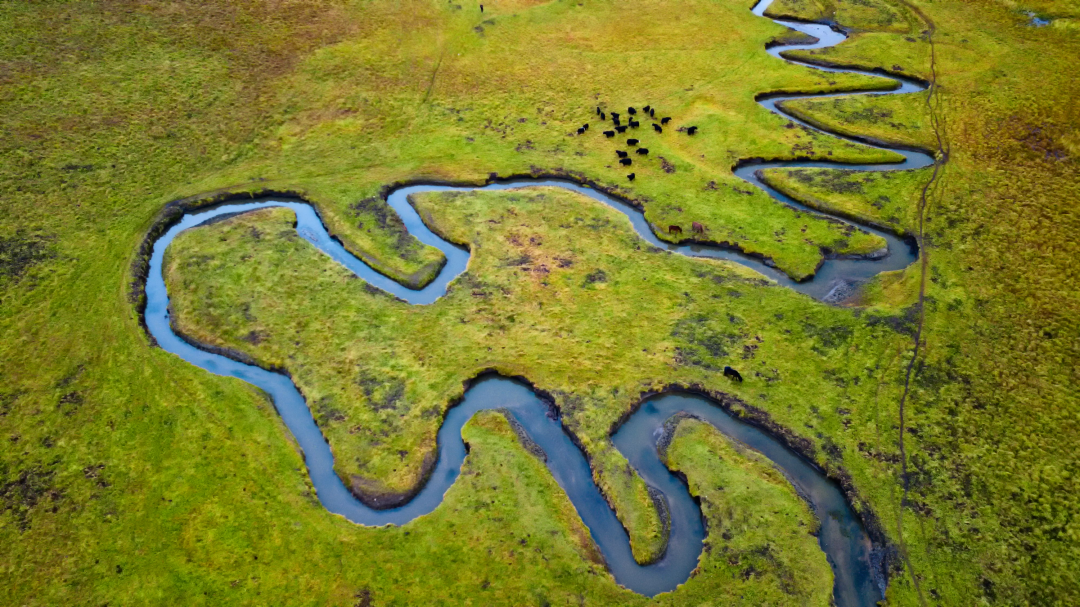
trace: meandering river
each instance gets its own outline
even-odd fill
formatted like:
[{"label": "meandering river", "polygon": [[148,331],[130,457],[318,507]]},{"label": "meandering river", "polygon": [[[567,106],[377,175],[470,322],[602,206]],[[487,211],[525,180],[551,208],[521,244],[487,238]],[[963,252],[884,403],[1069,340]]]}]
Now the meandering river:
[{"label": "meandering river", "polygon": [[[828,300],[840,290],[883,271],[904,268],[914,260],[917,253],[894,234],[859,226],[886,238],[889,254],[877,259],[827,260],[813,279],[799,284],[769,265],[730,249],[698,245],[674,245],[658,239],[640,211],[620,200],[576,183],[548,180],[518,180],[471,187],[415,185],[394,190],[387,199],[414,237],[445,252],[448,262],[436,279],[422,290],[411,290],[369,268],[331,237],[312,206],[298,201],[270,200],[230,203],[186,214],[154,242],[146,286],[145,320],[149,331],[162,348],[207,371],[244,380],[266,391],[303,451],[309,473],[321,502],[328,510],[363,525],[404,524],[435,509],[458,476],[466,454],[460,430],[476,411],[506,407],[548,456],[547,465],[589,529],[617,583],[649,597],[675,588],[687,579],[698,563],[705,534],[701,513],[685,485],[662,464],[656,450],[664,421],[682,411],[708,421],[727,435],[761,452],[780,468],[810,504],[822,524],[818,540],[835,572],[834,598],[838,606],[874,605],[884,592],[884,579],[873,563],[871,542],[836,483],[767,433],[734,418],[709,399],[689,394],[667,394],[648,399],[611,439],[647,483],[662,492],[671,515],[670,540],[663,558],[644,567],[634,562],[627,533],[595,485],[586,458],[566,434],[559,420],[526,384],[492,375],[472,384],[460,404],[450,409],[438,433],[439,458],[435,470],[417,496],[401,507],[376,511],[357,501],[333,470],[333,456],[300,392],[288,377],[203,350],[183,340],[172,331],[161,264],[165,250],[178,233],[224,215],[275,206],[289,207],[296,213],[298,234],[369,283],[415,305],[431,304],[444,294],[448,284],[465,270],[470,253],[431,232],[408,201],[409,194],[430,191],[498,190],[540,185],[566,188],[591,197],[625,214],[641,237],[653,245],[681,255],[727,259],[751,267],[780,284],[818,299]],[[842,165],[826,162],[767,162],[741,165],[734,173],[789,205],[814,213],[764,184],[756,177],[757,170],[774,167],[840,167],[862,171],[919,168],[933,163],[931,156],[920,152],[895,150],[905,155],[904,162],[891,165]],[[780,50],[827,47],[841,42],[845,36],[824,25],[777,21],[819,39],[815,44],[775,47],[767,51],[779,58]],[[892,94],[924,90],[920,84],[894,77],[899,86]],[[791,96],[762,99],[760,104],[781,115],[776,103]],[[761,17],[771,0],[764,0],[752,10]],[[812,67],[829,71],[858,71]]]}]

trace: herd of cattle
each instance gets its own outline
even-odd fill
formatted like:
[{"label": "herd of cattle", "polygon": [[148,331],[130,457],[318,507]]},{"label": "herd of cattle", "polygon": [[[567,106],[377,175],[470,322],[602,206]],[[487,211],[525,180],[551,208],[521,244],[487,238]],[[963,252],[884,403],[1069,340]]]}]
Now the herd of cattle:
[{"label": "herd of cattle", "polygon": [[[602,133],[608,138],[613,138],[618,134],[625,133],[628,128],[638,128],[641,123],[633,118],[629,118],[626,125],[621,124],[619,113],[613,112],[605,112],[597,105],[596,114],[602,120],[607,121],[609,113],[615,130],[607,130]],[[631,166],[633,162],[627,151],[616,150],[620,165]],[[667,125],[671,121],[671,117],[661,117],[659,123],[653,122],[652,127],[657,134],[663,134],[663,125]],[[647,105],[642,108],[643,115],[647,115],[651,119],[655,119],[656,109]],[[705,235],[705,227],[697,222],[692,222],[692,229],[695,234]],[[680,130],[691,136],[696,134],[698,126],[689,126],[678,130]],[[671,225],[668,229],[669,234],[682,234],[681,226]],[[587,123],[577,129],[577,135],[584,135],[589,129],[589,124]],[[626,139],[626,145],[633,147],[638,146],[639,140],[635,138]],[[648,148],[637,147],[636,154],[644,156],[649,154]],[[634,107],[628,107],[627,112],[630,116],[637,116],[638,110]],[[629,181],[634,181],[637,173],[626,174]]]},{"label": "herd of cattle", "polygon": [[[610,112],[610,118],[613,124],[613,129],[602,131],[607,138],[613,138],[618,134],[624,134],[628,128],[640,128],[640,122],[633,117],[639,113],[635,107],[627,107],[627,113],[630,117],[625,125],[621,123],[620,114],[615,112]],[[615,150],[621,166],[631,166],[633,162],[628,152],[621,150]],[[671,117],[661,117],[659,123],[653,122],[652,127],[657,134],[662,134],[664,129],[662,125],[666,125],[671,121]],[[642,115],[647,116],[651,119],[655,119],[656,109],[647,105],[642,108]],[[607,122],[609,113],[604,111],[598,106],[595,114],[602,120]],[[697,126],[691,126],[681,129],[692,137],[697,131]],[[589,129],[589,124],[587,123],[577,129],[577,135],[584,135]],[[648,155],[649,149],[639,146],[635,151],[639,155]],[[639,145],[639,140],[635,138],[629,138],[626,143],[631,147]],[[626,178],[632,182],[636,177],[636,173],[629,173]]]}]

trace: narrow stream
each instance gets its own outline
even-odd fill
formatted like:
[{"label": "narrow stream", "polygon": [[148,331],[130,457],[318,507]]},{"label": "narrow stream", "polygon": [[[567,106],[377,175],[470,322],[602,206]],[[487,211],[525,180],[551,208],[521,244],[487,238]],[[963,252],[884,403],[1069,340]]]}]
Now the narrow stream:
[{"label": "narrow stream", "polygon": [[[778,161],[745,163],[735,169],[735,175],[766,191],[775,199],[802,211],[823,216],[829,215],[805,206],[766,184],[758,176],[759,171],[772,168],[839,168],[855,171],[877,171],[918,169],[933,165],[935,159],[926,152],[873,144],[866,141],[829,132],[814,126],[782,110],[778,105],[787,100],[844,96],[864,94],[883,95],[915,93],[926,90],[926,85],[910,79],[863,70],[824,67],[781,57],[783,51],[827,48],[843,42],[847,36],[827,25],[773,19],[774,22],[817,38],[815,43],[776,46],[766,50],[769,54],[781,60],[826,72],[864,74],[896,81],[896,88],[890,91],[866,93],[773,95],[759,97],[759,103],[768,110],[814,131],[879,149],[889,150],[903,155],[904,161],[897,163],[873,164],[847,164],[825,161]],[[888,255],[877,259],[830,259],[820,268],[812,280],[798,285],[797,290],[819,300],[831,301],[841,299],[856,285],[882,272],[904,269],[917,259],[917,249],[893,233],[859,224],[860,229],[881,236],[887,242]],[[762,0],[752,9],[753,15],[762,16],[774,0]]]},{"label": "narrow stream", "polygon": [[[434,191],[502,190],[530,186],[555,186],[579,192],[626,214],[638,234],[653,245],[681,255],[727,259],[751,267],[788,288],[825,300],[840,289],[884,271],[903,268],[915,259],[916,252],[895,235],[860,226],[887,239],[889,252],[879,259],[827,260],[813,280],[799,283],[772,267],[733,250],[699,245],[673,245],[656,237],[640,210],[586,186],[559,180],[514,180],[475,187],[418,185],[398,188],[387,199],[414,237],[443,251],[449,260],[439,276],[422,290],[410,290],[370,268],[329,235],[313,206],[298,201],[264,200],[226,204],[188,213],[154,242],[146,287],[145,320],[150,333],[162,348],[214,374],[239,378],[266,391],[301,448],[320,502],[330,511],[362,525],[404,524],[435,509],[458,476],[466,454],[460,429],[476,411],[506,407],[547,455],[547,467],[575,505],[618,583],[647,597],[672,590],[689,578],[701,554],[705,531],[700,511],[684,483],[663,467],[656,450],[665,419],[684,411],[708,421],[729,436],[761,452],[778,466],[809,502],[822,525],[818,540],[835,573],[834,598],[837,606],[874,605],[884,594],[884,578],[871,563],[872,544],[839,488],[819,470],[766,433],[735,418],[705,397],[674,392],[648,399],[611,439],[647,483],[662,492],[671,513],[671,535],[663,559],[644,568],[633,560],[627,533],[595,485],[587,459],[565,433],[557,416],[526,384],[491,375],[473,383],[460,404],[449,410],[438,434],[439,457],[436,468],[419,494],[403,506],[385,510],[372,510],[356,500],[334,471],[332,453],[300,392],[288,377],[192,347],[171,330],[169,300],[162,273],[163,252],[179,233],[220,216],[270,207],[288,207],[296,213],[298,234],[372,285],[415,305],[431,304],[446,293],[447,285],[466,269],[470,253],[431,232],[408,201],[409,194]],[[815,213],[761,183],[755,171],[773,167],[841,167],[856,170],[894,170],[928,166],[933,159],[923,153],[897,150],[905,155],[905,162],[891,165],[842,165],[826,162],[768,162],[741,166],[734,173],[761,188],[780,201],[810,213]],[[770,48],[771,55],[790,48],[820,48],[837,44],[846,37],[824,25],[777,21],[818,38],[817,44]],[[894,78],[900,85],[892,94],[923,90],[917,83]],[[764,107],[783,115],[775,104],[792,96],[762,99]],[[752,11],[760,17],[772,0],[763,0]]]}]

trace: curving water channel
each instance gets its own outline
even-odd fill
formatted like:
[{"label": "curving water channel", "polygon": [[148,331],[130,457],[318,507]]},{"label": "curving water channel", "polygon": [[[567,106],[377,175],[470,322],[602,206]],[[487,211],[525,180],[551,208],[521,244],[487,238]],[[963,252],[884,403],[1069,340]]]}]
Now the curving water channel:
[{"label": "curving water channel", "polygon": [[[698,562],[705,534],[701,513],[684,484],[662,465],[656,450],[664,422],[676,413],[687,412],[713,424],[727,435],[759,451],[775,463],[810,504],[821,523],[819,542],[835,572],[834,598],[837,605],[873,605],[883,596],[884,578],[872,563],[872,544],[839,488],[814,466],[759,429],[734,418],[708,398],[684,393],[663,394],[646,400],[611,439],[647,483],[662,492],[671,516],[670,537],[666,553],[658,562],[643,567],[634,561],[626,532],[596,486],[587,460],[566,434],[555,412],[522,382],[491,375],[472,383],[461,403],[449,410],[438,434],[439,460],[422,490],[404,506],[378,511],[359,503],[333,470],[333,455],[299,391],[288,377],[194,347],[174,333],[170,324],[168,295],[162,275],[163,252],[179,233],[225,215],[269,207],[288,207],[296,213],[298,234],[374,286],[414,304],[431,304],[445,293],[448,283],[465,271],[470,253],[431,232],[408,201],[409,194],[432,191],[502,190],[526,186],[554,186],[573,190],[613,207],[627,216],[640,236],[653,245],[682,255],[727,259],[751,267],[786,287],[825,300],[838,289],[882,272],[906,267],[917,253],[893,234],[860,226],[887,239],[890,251],[879,259],[828,259],[812,281],[798,283],[767,264],[733,250],[701,245],[674,245],[658,239],[640,211],[621,201],[579,184],[554,180],[516,180],[475,187],[415,185],[394,190],[387,199],[414,237],[443,251],[449,261],[436,279],[422,290],[411,290],[375,271],[345,250],[328,232],[312,206],[298,201],[266,200],[227,204],[186,214],[154,242],[147,281],[145,319],[148,330],[162,348],[211,373],[239,378],[266,391],[302,450],[320,501],[328,510],[362,525],[404,524],[435,509],[458,477],[466,452],[460,434],[463,426],[476,411],[505,407],[547,454],[547,466],[589,529],[616,581],[631,590],[649,596],[674,589],[688,578]],[[891,170],[929,166],[934,159],[920,152],[896,150],[905,155],[905,162],[888,165],[842,165],[826,162],[765,162],[741,166],[734,172],[781,201],[814,214],[761,182],[755,172],[770,167],[839,167],[857,170]],[[777,21],[818,38],[815,44],[771,48],[769,52],[778,58],[780,50],[832,46],[845,37],[824,25]],[[923,90],[920,84],[896,78],[896,94]],[[762,98],[762,105],[782,115],[775,103],[795,96]],[[752,11],[761,17],[771,0],[763,0]],[[858,71],[812,67],[829,71]]]}]

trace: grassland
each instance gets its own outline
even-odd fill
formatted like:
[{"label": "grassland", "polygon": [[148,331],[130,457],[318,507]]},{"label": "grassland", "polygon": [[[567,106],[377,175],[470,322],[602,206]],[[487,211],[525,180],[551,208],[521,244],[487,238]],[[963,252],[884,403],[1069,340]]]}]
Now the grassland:
[{"label": "grassland", "polygon": [[[420,3],[406,7],[370,6],[370,23],[353,40],[317,52],[282,85],[280,105],[286,121],[234,167],[192,184],[180,193],[187,195],[227,188],[259,178],[253,186],[289,188],[317,203],[332,230],[357,253],[388,261],[379,267],[394,276],[420,271],[429,258],[417,250],[410,262],[396,246],[403,240],[379,230],[377,193],[390,182],[417,180],[483,181],[490,175],[573,174],[615,189],[643,207],[654,225],[704,223],[712,240],[730,242],[774,259],[780,268],[801,279],[811,274],[821,258],[821,247],[854,254],[874,251],[881,243],[867,235],[849,235],[836,225],[811,219],[800,238],[777,237],[774,226],[798,220],[796,214],[730,175],[730,166],[744,157],[825,157],[884,162],[894,155],[850,145],[799,128],[776,134],[786,123],[755,105],[753,95],[770,90],[836,90],[890,86],[887,81],[867,77],[821,75],[785,66],[759,51],[762,44],[787,32],[771,23],[754,17],[742,6],[699,1],[673,15],[663,3],[645,3],[631,10],[614,3],[582,8],[555,2],[526,11],[499,6],[480,17],[462,9]],[[595,107],[618,111],[651,103],[674,120],[662,136],[652,132],[648,124],[612,141],[602,135]],[[639,138],[652,154],[624,171],[614,153],[627,137]],[[692,138],[675,130],[691,123],[714,135]],[[735,22],[745,29],[737,38],[721,32],[720,24]],[[767,83],[752,83],[743,75],[758,72],[778,75]],[[688,39],[674,33],[686,29],[716,33]],[[715,56],[731,56],[734,63],[718,71]],[[574,131],[588,121],[595,127],[581,138]],[[638,179],[631,185],[624,176],[633,170]],[[757,46],[747,47],[745,37],[753,35]]]},{"label": "grassland", "polygon": [[[644,206],[654,224],[705,222],[712,236],[769,256],[795,277],[815,267],[822,246],[865,247],[826,222],[797,216],[731,177],[729,167],[737,158],[817,155],[854,161],[886,157],[785,126],[754,103],[754,94],[779,90],[835,90],[872,84],[873,79],[823,76],[767,58],[760,47],[785,32],[732,3],[501,3],[481,17],[473,4],[414,2],[173,3],[135,1],[2,4],[0,15],[0,361],[0,602],[7,604],[268,603],[364,604],[426,602],[435,593],[495,603],[636,603],[598,572],[543,468],[518,451],[495,418],[473,420],[469,475],[438,512],[404,530],[364,530],[333,518],[312,499],[302,464],[271,407],[251,388],[198,370],[148,344],[128,298],[132,256],[165,201],[217,191],[291,190],[304,193],[351,250],[402,281],[422,282],[440,256],[403,236],[376,197],[386,184],[415,179],[485,180],[489,174],[569,172],[615,187]],[[761,285],[719,264],[701,264],[730,283],[691,282],[682,290],[699,300],[734,288],[744,297],[722,296],[748,335],[772,335],[755,355],[776,362],[780,381],[750,380],[736,394],[817,447],[818,459],[835,470],[834,452],[909,563],[894,572],[889,599],[893,604],[1075,604],[1080,526],[1073,486],[1076,475],[1078,320],[1075,192],[1080,145],[1073,64],[1078,47],[1075,6],[1050,0],[1019,3],[978,0],[968,4],[913,2],[937,26],[933,37],[949,161],[927,203],[893,213],[836,193],[836,178],[798,182],[804,195],[909,227],[920,237],[927,266],[880,279],[863,294],[863,310],[832,310]],[[842,46],[806,57],[929,78],[930,41],[904,7],[890,3]],[[653,103],[682,124],[699,124],[702,136],[649,139],[653,157],[628,185],[601,135],[572,136],[599,101],[608,108]],[[895,96],[811,107],[813,119],[888,138],[892,120],[912,142],[929,140],[915,125],[930,119]],[[605,485],[647,554],[651,514],[635,504],[634,480]],[[902,380],[920,317],[924,328],[906,402],[906,476],[897,449]],[[506,499],[509,514],[549,499],[543,516],[477,522],[476,510],[450,508]],[[646,359],[657,383],[695,376],[719,386],[715,372]],[[508,539],[553,532],[544,561]],[[597,396],[598,425],[631,400]],[[1027,9],[1054,19],[1048,28],[1028,28]],[[904,201],[903,190],[867,182],[860,186]],[[391,306],[359,291],[345,305]],[[807,240],[775,237],[776,229],[792,233],[807,222]],[[785,318],[737,306],[756,299]],[[502,572],[482,595],[482,570]],[[837,4],[834,16],[843,23],[857,13]],[[702,346],[685,359],[712,362]]]},{"label": "grassland", "polygon": [[[804,348],[817,348],[823,369],[856,374],[905,347],[906,337],[892,329],[885,318],[857,319],[848,311],[808,308],[806,298],[770,284],[742,267],[688,259],[653,250],[636,236],[626,218],[596,201],[558,189],[544,188],[505,193],[414,195],[415,205],[440,234],[473,250],[469,268],[438,303],[420,307],[396,301],[368,287],[295,234],[291,210],[272,208],[180,234],[167,251],[166,278],[178,331],[199,342],[240,352],[266,366],[287,368],[308,400],[336,455],[337,472],[360,494],[407,493],[421,478],[425,459],[433,452],[442,414],[467,380],[488,369],[526,378],[555,397],[567,424],[590,455],[598,481],[633,534],[636,555],[643,561],[663,549],[661,529],[644,486],[607,439],[610,429],[637,404],[641,394],[675,384],[696,385],[715,393],[730,392],[756,405],[807,388],[824,397],[790,406],[826,409],[822,422],[840,428],[847,400],[826,373],[815,382],[795,386],[784,380],[810,368]],[[739,389],[718,373],[729,363],[755,379]],[[797,332],[774,322],[794,314],[801,318]],[[873,439],[872,433],[859,436],[848,447]],[[785,426],[795,420],[777,412]]]},{"label": "grassland", "polygon": [[[686,475],[693,495],[699,500],[709,526],[704,559],[698,574],[703,580],[721,574],[731,580],[723,585],[726,596],[711,594],[707,598],[726,604],[742,602],[749,604],[831,604],[833,574],[811,535],[818,523],[784,476],[762,455],[729,440],[709,424],[693,419],[680,420],[663,455],[667,466]],[[778,584],[766,588],[774,593],[747,596],[744,590],[730,584],[746,571],[746,564],[767,577],[776,576]],[[725,573],[714,572],[714,566]]]},{"label": "grassland", "polygon": [[862,0],[858,1],[842,0],[776,0],[770,5],[765,14],[769,17],[838,24],[846,28],[879,32],[907,33],[918,25],[917,17],[902,4],[879,0]]},{"label": "grassland", "polygon": [[905,95],[864,95],[856,96],[789,100],[779,104],[783,110],[820,128],[851,137],[859,137],[893,146],[936,152],[937,144],[926,106]]},{"label": "grassland", "polygon": [[809,169],[772,169],[764,172],[764,181],[809,207],[857,221],[865,225],[876,225],[904,236],[913,236],[918,230],[917,203],[922,189],[932,174],[932,168],[914,170],[894,171],[879,173]]},{"label": "grassland", "polygon": [[[1077,275],[1076,215],[1067,202],[1078,187],[1079,115],[1072,99],[1078,92],[1065,56],[1076,52],[1075,10],[1063,3],[1026,4],[979,2],[977,15],[962,6],[915,3],[933,23],[938,92],[934,99],[950,159],[939,182],[913,216],[873,202],[888,187],[882,178],[804,173],[773,176],[791,185],[796,194],[889,222],[919,235],[927,264],[898,276],[883,276],[867,290],[863,302],[872,305],[918,301],[919,283],[924,282],[921,354],[914,364],[906,408],[907,490],[895,496],[904,507],[890,534],[907,544],[908,573],[890,586],[890,600],[897,603],[1071,604],[1080,596],[1076,575],[1080,507],[1069,487],[1080,466],[1072,445],[1078,432],[1077,367],[1080,345],[1076,338],[1080,304],[1071,285]],[[817,60],[854,65],[904,65],[907,72],[929,77],[928,62],[916,69],[915,57],[930,53],[927,24],[908,34],[866,31],[844,45],[815,54]],[[814,107],[820,121],[846,121],[848,130],[884,131],[874,108],[889,112],[888,101],[866,99]],[[1062,19],[1050,28],[1030,28],[1027,9]],[[902,185],[891,198],[920,202],[920,193]],[[868,199],[857,204],[851,188],[862,188]]]}]

